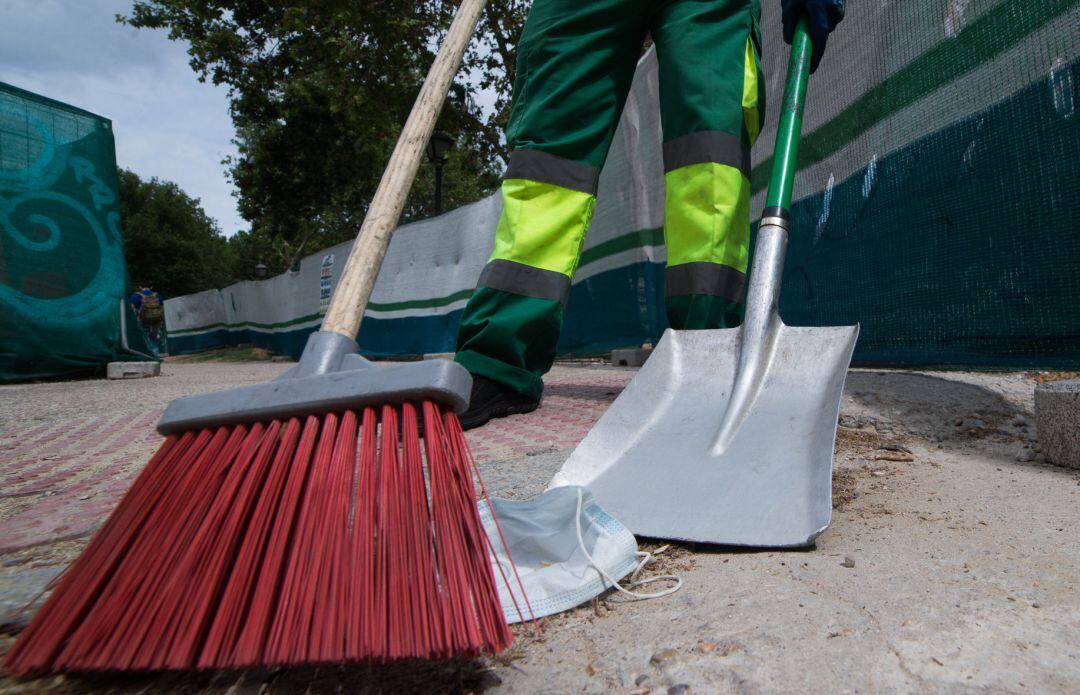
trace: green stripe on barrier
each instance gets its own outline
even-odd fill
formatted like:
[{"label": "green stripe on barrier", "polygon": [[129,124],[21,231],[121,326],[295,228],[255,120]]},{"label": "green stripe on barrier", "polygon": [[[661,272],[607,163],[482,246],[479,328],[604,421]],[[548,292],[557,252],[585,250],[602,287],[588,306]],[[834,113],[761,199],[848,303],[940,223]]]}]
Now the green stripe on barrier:
[{"label": "green stripe on barrier", "polygon": [[474,289],[470,288],[456,292],[445,297],[413,300],[409,300],[400,302],[384,303],[369,302],[367,307],[368,311],[385,312],[424,308],[431,308],[443,306],[471,297]]},{"label": "green stripe on barrier", "polygon": [[211,330],[216,329],[228,328],[228,324],[222,323],[215,323],[193,328],[185,329],[168,329],[168,336],[178,336]]},{"label": "green stripe on barrier", "polygon": [[[799,160],[800,169],[824,160],[875,125],[1010,48],[1077,4],[1079,0],[1027,0],[1023,12],[1017,12],[1008,1],[1003,2],[963,30],[954,38],[946,40],[927,51],[857,99],[836,116],[803,138]],[[751,178],[753,194],[766,188],[773,160],[771,156],[753,168]]]},{"label": "green stripe on barrier", "polygon": [[582,252],[579,264],[579,270],[586,265],[627,250],[652,246],[660,246],[664,244],[663,232],[662,228],[635,231],[610,239]]},{"label": "green stripe on barrier", "polygon": [[[631,232],[609,240],[582,252],[579,268],[589,264],[628,250],[650,246],[663,246],[663,228],[657,228]],[[367,310],[379,313],[415,309],[440,308],[471,297],[474,289],[470,288],[442,297],[383,303],[370,302]],[[284,322],[268,324],[250,322],[243,322],[235,324],[216,323],[194,328],[170,331],[170,335],[179,336],[221,328],[236,330],[247,328],[261,328],[265,330],[273,330],[291,326],[320,318],[320,314],[313,314]]]},{"label": "green stripe on barrier", "polygon": [[210,330],[218,328],[223,328],[231,330],[246,328],[254,328],[266,330],[275,330],[281,328],[285,328],[321,318],[321,314],[313,314],[285,321],[276,323],[262,323],[245,321],[233,324],[219,323],[188,329],[170,330],[169,334],[175,336]]}]

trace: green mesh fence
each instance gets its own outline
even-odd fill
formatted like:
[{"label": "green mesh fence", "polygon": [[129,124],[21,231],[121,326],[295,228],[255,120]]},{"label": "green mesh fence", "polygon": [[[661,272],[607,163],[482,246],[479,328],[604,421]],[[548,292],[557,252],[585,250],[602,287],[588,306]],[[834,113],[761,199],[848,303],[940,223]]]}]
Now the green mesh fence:
[{"label": "green mesh fence", "polygon": [[0,83],[0,382],[60,375],[118,360],[138,358],[122,348],[125,333],[132,351],[150,352],[125,300],[128,281],[122,246],[114,144],[110,121],[86,112]]},{"label": "green mesh fence", "polygon": [[[996,1],[992,0],[906,0],[902,3],[849,3],[850,13],[817,76],[812,77],[780,313],[790,325],[862,324],[856,362],[1077,368],[1080,364],[1080,82],[1080,2],[1073,0]],[[755,152],[754,187],[763,190],[768,176],[772,130]],[[774,32],[770,48],[774,57],[782,49]],[[770,82],[771,105],[778,104],[777,84]],[[773,76],[784,66],[775,59],[768,67]]]}]

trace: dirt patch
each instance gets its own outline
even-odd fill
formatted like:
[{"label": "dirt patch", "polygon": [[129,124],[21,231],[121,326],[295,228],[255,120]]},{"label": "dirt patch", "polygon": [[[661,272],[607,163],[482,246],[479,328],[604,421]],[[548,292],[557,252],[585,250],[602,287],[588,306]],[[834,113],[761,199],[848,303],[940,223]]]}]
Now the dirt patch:
[{"label": "dirt patch", "polygon": [[[876,493],[881,493],[886,497],[893,495],[900,483],[897,479],[901,472],[890,459],[875,458],[866,461],[860,466],[835,467],[833,474],[833,508],[838,511],[847,510],[861,512],[878,507],[885,509],[884,504],[864,499],[858,507],[852,506],[854,501]],[[881,452],[891,457],[894,452]],[[912,462],[905,458],[904,463]]]},{"label": "dirt patch", "polygon": [[1057,371],[1053,372],[1036,372],[1030,373],[1037,383],[1043,383],[1067,380],[1080,379],[1080,371]]},{"label": "dirt patch", "polygon": [[644,540],[639,542],[639,551],[646,552],[653,554],[652,560],[642,571],[641,578],[662,574],[678,574],[692,571],[696,566],[696,561],[694,553],[683,545],[667,542],[659,542],[652,540]]},{"label": "dirt patch", "polygon": [[717,642],[709,642],[703,641],[699,642],[696,648],[699,653],[706,654],[713,654],[719,657],[726,657],[737,652],[746,652],[746,646],[741,642],[731,638],[723,639]]},{"label": "dirt patch", "polygon": [[[588,602],[565,612],[541,618],[537,621],[539,630],[530,623],[511,625],[516,640],[511,648],[499,655],[492,657],[492,662],[501,666],[509,666],[529,653],[533,645],[545,643],[545,634],[551,631],[559,631],[570,625],[579,625],[583,622],[590,623],[602,619],[619,610],[626,610],[628,605],[635,602],[612,588]],[[684,577],[697,568],[696,553],[681,544],[660,542],[649,539],[639,539],[638,546],[639,551],[653,553],[653,558],[640,574],[639,579],[644,580],[661,575]],[[638,589],[629,585],[629,576],[619,583],[633,591],[648,592],[660,591],[671,585],[666,582],[657,582]]]},{"label": "dirt patch", "polygon": [[865,462],[882,460],[891,461],[914,461],[915,457],[908,446],[911,438],[898,433],[882,433],[871,427],[853,428],[840,425],[837,430],[835,451],[838,462],[855,461]]},{"label": "dirt patch", "polygon": [[837,430],[836,439],[836,448],[838,452],[860,453],[878,448],[878,447],[890,440],[873,429],[858,429],[840,425]]},{"label": "dirt patch", "polygon": [[888,492],[890,488],[886,481],[899,473],[894,464],[914,463],[918,458],[909,447],[912,437],[896,431],[881,433],[872,422],[868,421],[857,427],[838,426],[836,440],[836,458],[833,474],[833,509],[844,510],[864,492],[881,491]]},{"label": "dirt patch", "polygon": [[10,495],[0,496],[0,523],[13,517],[31,507],[43,497],[45,493],[34,493],[36,494],[16,495]]},{"label": "dirt patch", "polygon": [[77,558],[89,541],[88,537],[35,546],[4,554],[0,560],[0,570],[14,568],[20,569],[62,565],[68,565]]},{"label": "dirt patch", "polygon": [[848,469],[834,469],[832,480],[833,485],[832,500],[833,509],[842,510],[857,496],[857,476],[855,471]]},{"label": "dirt patch", "polygon": [[509,648],[498,654],[489,657],[491,664],[501,667],[510,668],[517,668],[516,664],[526,658],[536,645],[542,645],[546,643],[546,633],[549,627],[550,618],[542,618],[535,625],[530,622],[511,625],[510,628],[515,640]]},{"label": "dirt patch", "polygon": [[171,363],[233,362],[248,362],[269,361],[275,355],[271,351],[258,347],[228,347],[192,354],[166,357],[165,361]]},{"label": "dirt patch", "polygon": [[[145,674],[71,675],[52,676],[19,682],[0,675],[0,694],[38,693],[205,693],[209,692],[308,693],[388,693],[411,692],[440,693],[478,693],[502,683],[484,659],[441,662],[405,662],[386,665],[353,665],[231,672],[172,672]],[[10,638],[0,637],[0,652],[6,653],[10,646]]]}]

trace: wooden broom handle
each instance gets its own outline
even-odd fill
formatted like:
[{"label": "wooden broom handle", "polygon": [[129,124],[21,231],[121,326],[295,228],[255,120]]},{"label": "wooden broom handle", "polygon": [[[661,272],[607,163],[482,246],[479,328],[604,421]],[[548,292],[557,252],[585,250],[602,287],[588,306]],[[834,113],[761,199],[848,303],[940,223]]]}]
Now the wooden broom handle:
[{"label": "wooden broom handle", "polygon": [[453,79],[456,74],[485,4],[485,0],[462,0],[448,33],[426,78],[385,170],[331,299],[320,330],[338,333],[350,339],[355,339],[393,232],[396,227],[425,150]]}]

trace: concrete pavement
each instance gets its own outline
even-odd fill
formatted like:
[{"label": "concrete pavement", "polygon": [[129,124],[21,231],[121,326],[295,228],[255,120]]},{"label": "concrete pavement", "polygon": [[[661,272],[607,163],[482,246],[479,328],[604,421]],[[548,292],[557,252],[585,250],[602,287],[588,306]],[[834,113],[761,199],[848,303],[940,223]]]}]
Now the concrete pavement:
[{"label": "concrete pavement", "polygon": [[[1038,449],[1032,414],[1033,378],[1023,374],[932,373],[854,370],[849,376],[838,435],[833,522],[812,551],[750,552],[721,548],[676,546],[662,555],[655,570],[683,576],[684,588],[669,598],[631,603],[613,595],[544,622],[542,637],[520,627],[518,643],[505,654],[466,664],[298,669],[271,673],[73,677],[18,684],[0,679],[0,690],[142,690],[365,691],[624,692],[1080,692],[1080,533],[1080,472],[1048,466]],[[26,599],[73,558],[159,443],[151,424],[172,397],[269,379],[288,365],[165,363],[162,378],[133,381],[77,381],[0,387],[0,612]],[[469,436],[491,494],[525,499],[541,491],[570,451],[635,372],[596,364],[562,364],[550,374],[543,408],[531,414],[495,422]],[[0,651],[12,640],[0,636]]]}]

